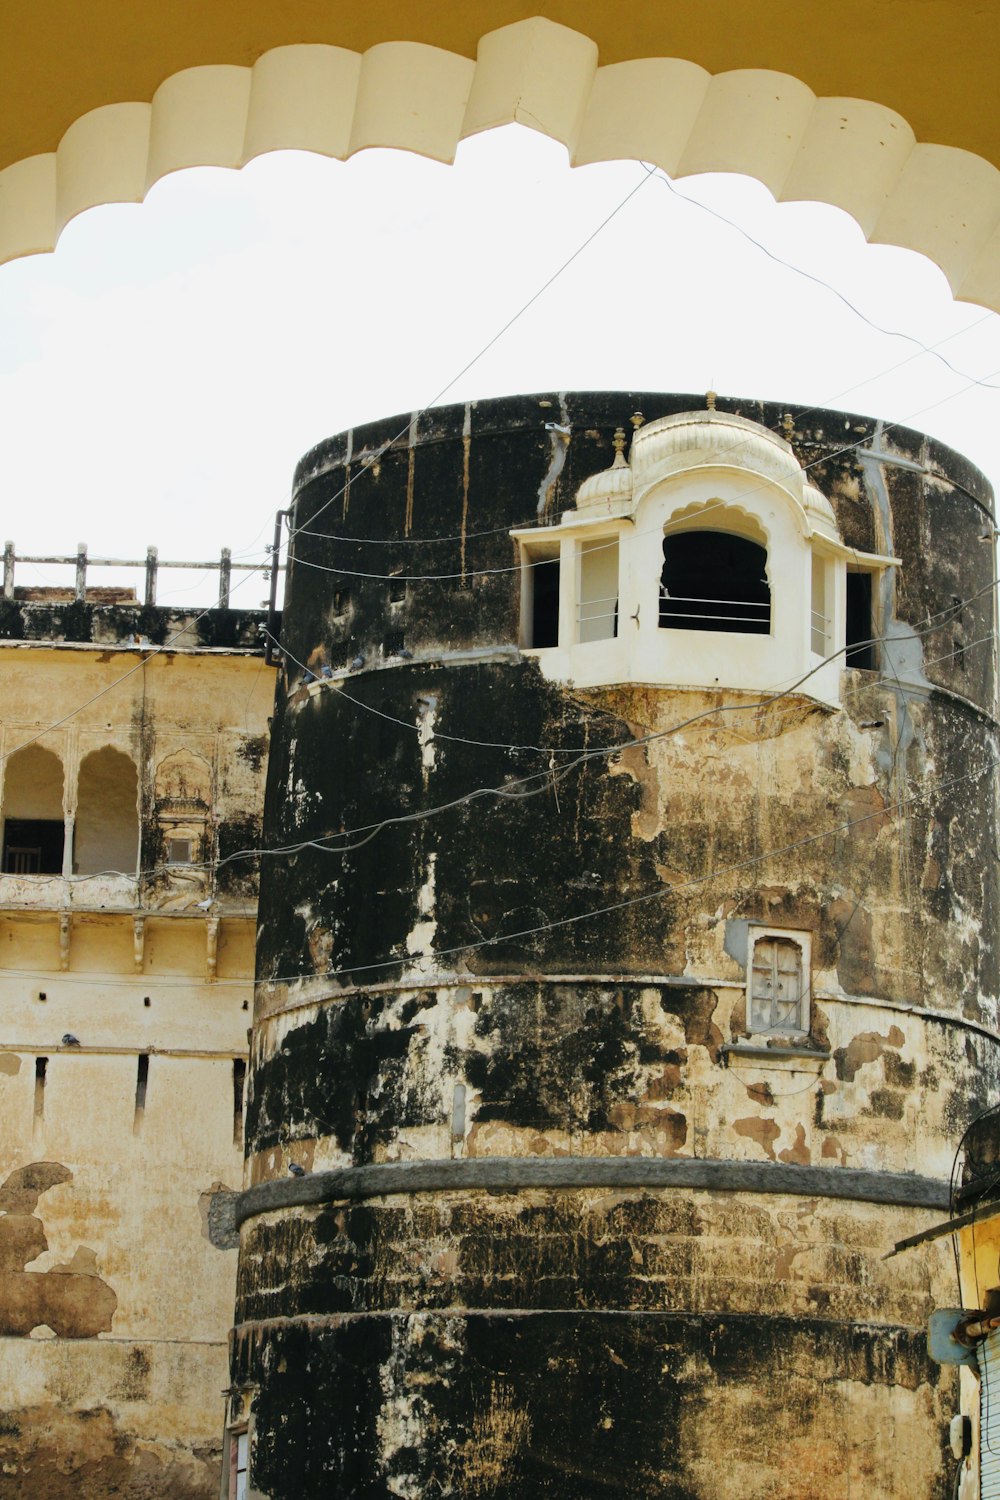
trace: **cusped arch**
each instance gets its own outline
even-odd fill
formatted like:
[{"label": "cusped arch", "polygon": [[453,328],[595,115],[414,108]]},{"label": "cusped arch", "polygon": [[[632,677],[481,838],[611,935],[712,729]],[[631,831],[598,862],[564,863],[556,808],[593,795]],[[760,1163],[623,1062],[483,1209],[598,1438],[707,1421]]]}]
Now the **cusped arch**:
[{"label": "cusped arch", "polygon": [[3,778],[3,831],[2,868],[4,873],[53,875],[62,872],[64,850],[64,772],[62,760],[56,752],[40,744],[32,743],[14,751],[5,762]]},{"label": "cusped arch", "polygon": [[157,807],[182,807],[207,813],[211,798],[212,768],[206,758],[183,746],[166,755],[156,766],[154,776],[154,788]]},{"label": "cusped arch", "polygon": [[75,874],[86,876],[113,873],[134,875],[137,869],[139,848],[139,785],[137,768],[131,756],[109,744],[91,751],[82,758],[77,781],[77,803],[74,836],[73,865]]},{"label": "cusped arch", "polygon": [[[741,536],[767,549],[771,540],[771,529],[768,525],[766,516],[731,497],[712,495],[688,503],[682,500],[670,509],[663,523],[665,535],[676,535],[690,531],[712,531]],[[649,526],[646,511],[657,499],[654,491],[636,510],[636,529]]]},{"label": "cusped arch", "polygon": [[52,249],[71,217],[100,203],[140,201],[156,180],[185,166],[209,165],[237,168],[264,152],[295,148],[343,159],[368,146],[397,147],[450,163],[461,139],[501,124],[520,122],[566,145],[574,164],[631,158],[653,163],[675,177],[707,172],[739,172],[760,180],[779,201],[810,200],[834,204],[853,216],[869,240],[917,250],[941,266],[956,297],[1000,311],[1000,170],[981,155],[954,145],[919,141],[910,123],[889,105],[865,98],[820,96],[796,75],[753,67],[712,72],[685,57],[640,56],[599,66],[597,41],[554,21],[535,16],[490,31],[479,39],[476,58],[420,41],[382,40],[362,52],[320,41],[273,47],[248,66],[217,63],[185,68],[162,81],[150,100],[108,103],[79,116],[65,132],[56,150],[17,161],[0,173],[0,261]]}]

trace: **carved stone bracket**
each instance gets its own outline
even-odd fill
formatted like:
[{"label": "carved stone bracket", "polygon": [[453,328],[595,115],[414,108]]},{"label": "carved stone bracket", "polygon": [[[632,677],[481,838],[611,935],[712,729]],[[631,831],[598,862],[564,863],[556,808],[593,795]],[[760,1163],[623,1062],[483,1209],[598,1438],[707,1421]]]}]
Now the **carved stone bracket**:
[{"label": "carved stone bracket", "polygon": [[60,967],[62,971],[67,971],[70,966],[71,920],[71,914],[67,910],[59,915],[59,937]]},{"label": "carved stone bracket", "polygon": [[217,961],[219,928],[220,922],[218,917],[207,917],[206,922],[206,954],[207,976],[209,981],[214,981],[217,976]]}]

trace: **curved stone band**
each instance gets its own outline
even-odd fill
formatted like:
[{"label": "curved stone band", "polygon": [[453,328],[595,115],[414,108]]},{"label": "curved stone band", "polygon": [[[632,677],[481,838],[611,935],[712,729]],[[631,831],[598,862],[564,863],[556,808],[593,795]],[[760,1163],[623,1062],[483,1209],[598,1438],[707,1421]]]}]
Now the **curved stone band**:
[{"label": "curved stone band", "polygon": [[619,1157],[534,1158],[501,1157],[378,1164],[322,1171],[299,1178],[278,1179],[260,1183],[235,1196],[235,1227],[259,1215],[292,1207],[409,1194],[473,1190],[501,1193],[537,1188],[544,1190],[676,1188],[824,1197],[931,1210],[949,1209],[949,1184],[942,1180],[910,1174],[714,1159]]}]

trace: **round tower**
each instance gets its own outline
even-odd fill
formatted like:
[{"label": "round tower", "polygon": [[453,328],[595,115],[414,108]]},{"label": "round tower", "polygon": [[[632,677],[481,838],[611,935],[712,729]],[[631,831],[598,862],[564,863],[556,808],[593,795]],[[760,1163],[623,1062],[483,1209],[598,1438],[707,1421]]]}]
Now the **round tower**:
[{"label": "round tower", "polygon": [[297,470],[265,822],[255,1014],[230,1415],[233,1443],[247,1423],[251,1493],[267,1496],[665,1497],[698,1500],[943,1496],[948,1479],[947,1422],[958,1402],[952,1375],[927,1360],[925,1316],[953,1296],[949,1250],[935,1243],[888,1262],[883,1255],[946,1210],[952,1145],[998,1078],[992,492],[968,462],[919,433],[840,413],[655,393],[524,396],[432,411],[343,433],[312,450]]}]

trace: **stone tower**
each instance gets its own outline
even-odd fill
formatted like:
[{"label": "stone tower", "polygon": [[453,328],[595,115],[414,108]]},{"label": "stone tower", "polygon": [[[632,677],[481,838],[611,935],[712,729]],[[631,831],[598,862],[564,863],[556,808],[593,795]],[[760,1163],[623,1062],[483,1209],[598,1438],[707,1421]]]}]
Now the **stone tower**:
[{"label": "stone tower", "polygon": [[926,1359],[924,1319],[951,1292],[949,1252],[937,1244],[885,1264],[882,1255],[946,1208],[952,1144],[997,1080],[993,522],[989,486],[965,460],[918,433],[839,413],[674,395],[595,393],[508,398],[373,424],[324,442],[299,465],[267,798],[264,863],[230,1416],[231,1446],[255,1495],[717,1500],[944,1496],[953,1378]]}]

